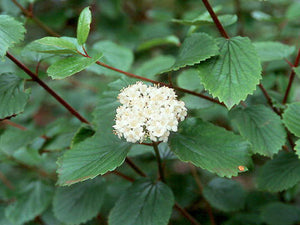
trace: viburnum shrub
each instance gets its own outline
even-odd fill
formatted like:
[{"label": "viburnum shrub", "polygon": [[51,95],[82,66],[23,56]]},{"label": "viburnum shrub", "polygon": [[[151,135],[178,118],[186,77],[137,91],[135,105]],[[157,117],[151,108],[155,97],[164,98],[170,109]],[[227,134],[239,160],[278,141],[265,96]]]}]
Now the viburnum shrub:
[{"label": "viburnum shrub", "polygon": [[67,1],[1,0],[0,5],[0,147],[0,225],[44,224],[49,225],[79,224],[124,225],[289,225],[300,224],[300,69],[299,65],[300,5],[299,0],[204,0],[200,1],[186,0],[123,0]]}]

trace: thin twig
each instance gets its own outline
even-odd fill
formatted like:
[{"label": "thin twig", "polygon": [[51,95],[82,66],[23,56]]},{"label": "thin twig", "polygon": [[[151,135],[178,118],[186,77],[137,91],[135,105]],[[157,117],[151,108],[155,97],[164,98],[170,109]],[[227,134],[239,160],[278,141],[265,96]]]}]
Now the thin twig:
[{"label": "thin twig", "polygon": [[183,208],[177,203],[175,203],[174,208],[182,214],[185,218],[189,220],[192,225],[200,225],[200,223],[193,217]]},{"label": "thin twig", "polygon": [[12,0],[12,1],[22,12],[26,17],[34,21],[35,23],[49,34],[56,37],[60,37],[60,35],[55,32],[41,21],[36,17],[33,14],[33,13],[25,8],[19,3],[15,0]]},{"label": "thin twig", "polygon": [[110,173],[112,173],[118,176],[123,178],[124,179],[128,181],[133,182],[135,181],[135,179],[128,176],[116,170],[115,170]]},{"label": "thin twig", "polygon": [[147,177],[147,176],[138,166],[134,164],[130,158],[126,157],[125,162],[138,174],[143,177]]},{"label": "thin twig", "polygon": [[159,173],[160,178],[162,182],[165,182],[165,178],[162,164],[160,155],[158,147],[158,144],[155,142],[153,142],[153,146],[155,153],[158,167]]},{"label": "thin twig", "polygon": [[2,123],[15,127],[21,130],[27,130],[27,128],[21,125],[15,123],[9,120],[6,120],[2,121]]},{"label": "thin twig", "polygon": [[26,73],[36,82],[42,87],[51,95],[72,114],[82,122],[88,124],[90,124],[84,117],[71,106],[61,97],[45,83],[39,78],[37,77],[35,73],[34,73],[27,67],[8,52],[7,51],[6,56],[12,61],[20,68]]},{"label": "thin twig", "polygon": [[14,186],[12,184],[2,172],[0,170],[0,179],[3,183],[5,186],[11,190],[15,189],[14,188]]},{"label": "thin twig", "polygon": [[300,60],[300,48],[299,48],[297,56],[295,60],[295,62],[292,68],[292,70],[290,76],[288,85],[282,102],[284,104],[288,103],[287,102],[287,101],[292,85],[293,82],[296,74],[293,68],[294,67],[298,67]]},{"label": "thin twig", "polygon": [[95,62],[99,65],[109,69],[123,74],[129,77],[135,78],[141,80],[153,83],[158,85],[170,87],[176,90],[193,95],[210,101],[216,103],[225,107],[224,103],[219,102],[218,100],[200,93],[195,92],[185,89],[175,86],[161,82],[153,80],[131,73],[124,71],[121,70],[108,65],[99,61]]},{"label": "thin twig", "polygon": [[270,96],[269,95],[266,90],[260,82],[259,86],[265,97],[266,98],[269,105],[273,110],[274,112],[280,116],[281,115],[280,111],[276,108],[274,106],[272,102],[272,100]]},{"label": "thin twig", "polygon": [[[222,103],[216,99],[213,98],[200,93],[195,92],[185,89],[165,83],[153,80],[131,73],[124,71],[108,65],[102,62],[98,61],[95,63],[106,68],[112,70],[130,77],[148,82],[158,85],[163,86],[169,87],[179,91],[193,95],[210,101],[226,107],[224,103]],[[91,58],[85,50],[85,54],[80,53],[82,52],[77,51],[77,53],[85,57],[90,58]]]},{"label": "thin twig", "polygon": [[217,16],[211,6],[209,2],[207,1],[209,0],[202,0],[202,1],[204,4],[206,8],[213,20],[218,30],[221,35],[222,36],[227,39],[231,39],[230,38],[225,30],[223,26],[219,20]]}]

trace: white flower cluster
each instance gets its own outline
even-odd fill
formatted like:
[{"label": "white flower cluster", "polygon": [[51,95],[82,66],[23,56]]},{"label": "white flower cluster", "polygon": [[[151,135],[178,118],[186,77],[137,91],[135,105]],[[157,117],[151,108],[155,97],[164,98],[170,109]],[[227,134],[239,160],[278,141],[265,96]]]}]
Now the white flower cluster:
[{"label": "white flower cluster", "polygon": [[118,97],[119,100],[122,105],[117,108],[116,123],[114,126],[115,132],[120,138],[123,137],[129,142],[143,142],[148,137],[153,141],[162,141],[167,142],[170,131],[177,131],[178,121],[184,120],[187,113],[184,102],[180,101],[176,99],[177,96],[173,89],[166,87],[152,86],[148,86],[138,81],[137,83],[129,86],[121,91]]}]

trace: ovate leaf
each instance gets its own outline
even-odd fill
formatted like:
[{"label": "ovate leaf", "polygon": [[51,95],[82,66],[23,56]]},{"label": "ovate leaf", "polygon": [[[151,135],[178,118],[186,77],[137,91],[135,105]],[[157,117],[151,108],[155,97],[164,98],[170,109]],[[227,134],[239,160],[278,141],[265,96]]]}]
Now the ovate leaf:
[{"label": "ovate leaf", "polygon": [[22,78],[21,80],[18,76],[8,73],[4,73],[6,74],[0,74],[0,119],[17,114],[18,114],[24,111],[25,106],[29,99],[29,94],[25,92],[24,91],[24,83]]},{"label": "ovate leaf", "polygon": [[159,181],[159,182],[154,183],[146,179],[142,179],[137,181],[130,187],[127,190],[120,198],[116,203],[109,216],[109,225],[152,225],[167,225],[171,215],[172,209],[174,202],[174,197],[172,192],[170,188],[165,184]]},{"label": "ovate leaf", "polygon": [[291,132],[297,136],[300,137],[300,102],[297,102],[289,104],[283,115],[283,121],[284,123]]},{"label": "ovate leaf", "polygon": [[86,41],[90,30],[90,26],[92,19],[91,11],[90,11],[89,7],[85,7],[87,8],[83,9],[79,17],[77,28],[77,40],[79,45],[83,45]]},{"label": "ovate leaf", "polygon": [[8,49],[8,48],[12,47],[24,39],[25,28],[24,28],[23,24],[17,21],[12,17],[7,15],[0,15],[0,56],[3,57]]},{"label": "ovate leaf", "polygon": [[85,69],[96,62],[97,61],[103,56],[100,52],[99,54],[92,58],[89,58],[81,56],[74,56],[63,59],[56,62],[49,67],[47,71],[48,75],[52,77],[54,79],[62,79],[72,75],[81,71]]},{"label": "ovate leaf", "polygon": [[254,45],[261,60],[263,62],[278,60],[280,60],[286,58],[292,54],[295,50],[295,47],[286,45],[279,42],[274,42],[268,41],[270,42],[258,42],[254,43]]},{"label": "ovate leaf", "polygon": [[281,149],[285,142],[286,134],[284,127],[279,116],[268,107],[261,105],[257,105],[259,106],[254,106],[243,109],[238,108],[233,110],[230,114],[232,120],[236,126],[243,137],[249,141],[252,145],[252,149],[253,153],[258,153],[267,156],[271,157]]},{"label": "ovate leaf", "polygon": [[171,135],[170,140],[170,148],[177,155],[180,160],[193,163],[196,166],[200,167],[223,177],[227,177],[236,176],[240,170],[239,171],[239,166],[241,166],[246,170],[251,161],[250,155],[248,151],[249,143],[245,141],[240,137],[224,129],[198,119],[188,119],[180,123],[178,132]]},{"label": "ovate leaf", "polygon": [[205,33],[195,33],[193,34],[187,38],[185,40],[180,48],[178,56],[174,64],[169,70],[177,70],[183,67],[190,66],[194,65],[211,57],[214,56],[218,55],[218,47],[214,39]]},{"label": "ovate leaf", "polygon": [[236,211],[243,208],[245,203],[245,196],[246,198],[245,192],[240,184],[233,180],[231,180],[223,178],[216,178],[214,179],[208,183],[208,185],[204,187],[203,191],[203,195],[208,202],[214,207],[225,212]]},{"label": "ovate leaf", "polygon": [[67,40],[62,37],[58,38],[59,37],[44,37],[44,38],[34,41],[31,45],[31,49],[35,51],[45,53],[64,54],[77,54],[77,48],[75,44]]},{"label": "ovate leaf", "polygon": [[85,140],[79,143],[65,153],[62,158],[59,162],[60,165],[58,171],[59,176],[58,183],[61,185],[70,185],[82,181],[93,178],[101,174],[101,175],[113,170],[117,167],[123,163],[130,148],[131,144],[122,141],[110,130],[98,132],[92,137]]},{"label": "ovate leaf", "polygon": [[250,40],[246,37],[234,37],[230,39],[220,38],[218,40],[218,44],[220,48],[220,56],[207,60],[199,65],[198,68],[204,86],[214,97],[218,97],[228,108],[233,108],[231,107],[243,100],[256,89],[256,86],[261,78],[261,73],[262,69],[255,49]]},{"label": "ovate leaf", "polygon": [[40,181],[34,181],[25,186],[24,186],[22,190],[17,197],[16,201],[12,203],[7,207],[5,212],[6,216],[13,224],[17,225],[22,224],[33,219],[45,210],[51,202],[53,193],[53,188],[50,186]]},{"label": "ovate leaf", "polygon": [[102,205],[105,194],[105,186],[104,182],[99,179],[95,179],[93,180],[89,180],[81,183],[75,184],[69,187],[58,187],[55,193],[53,203],[53,211],[57,219],[66,224],[80,224],[85,222],[91,219],[97,215]]},{"label": "ovate leaf", "polygon": [[279,202],[275,202],[277,203],[271,203],[264,207],[261,213],[261,217],[264,222],[268,225],[291,225],[295,224],[300,221],[299,213],[299,209],[295,206]]},{"label": "ovate leaf", "polygon": [[300,180],[300,159],[293,153],[280,152],[274,159],[269,161],[264,165],[263,165],[259,174],[257,178],[258,187],[261,189],[270,191],[275,192],[282,191],[292,187],[297,184]]}]

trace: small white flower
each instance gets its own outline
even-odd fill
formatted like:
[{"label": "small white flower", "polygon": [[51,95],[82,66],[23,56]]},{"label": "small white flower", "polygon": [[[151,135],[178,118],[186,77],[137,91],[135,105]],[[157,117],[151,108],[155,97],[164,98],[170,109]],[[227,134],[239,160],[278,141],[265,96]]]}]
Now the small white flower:
[{"label": "small white flower", "polygon": [[138,81],[136,84],[128,86],[127,88],[122,89],[118,97],[119,100],[122,105],[117,108],[116,120],[116,124],[113,126],[116,134],[120,138],[124,137],[129,142],[142,142],[147,138],[153,141],[160,141],[167,142],[169,136],[171,131],[177,132],[178,122],[184,120],[187,114],[184,102],[177,100],[177,96],[175,92],[172,88],[155,86],[148,86]]}]

